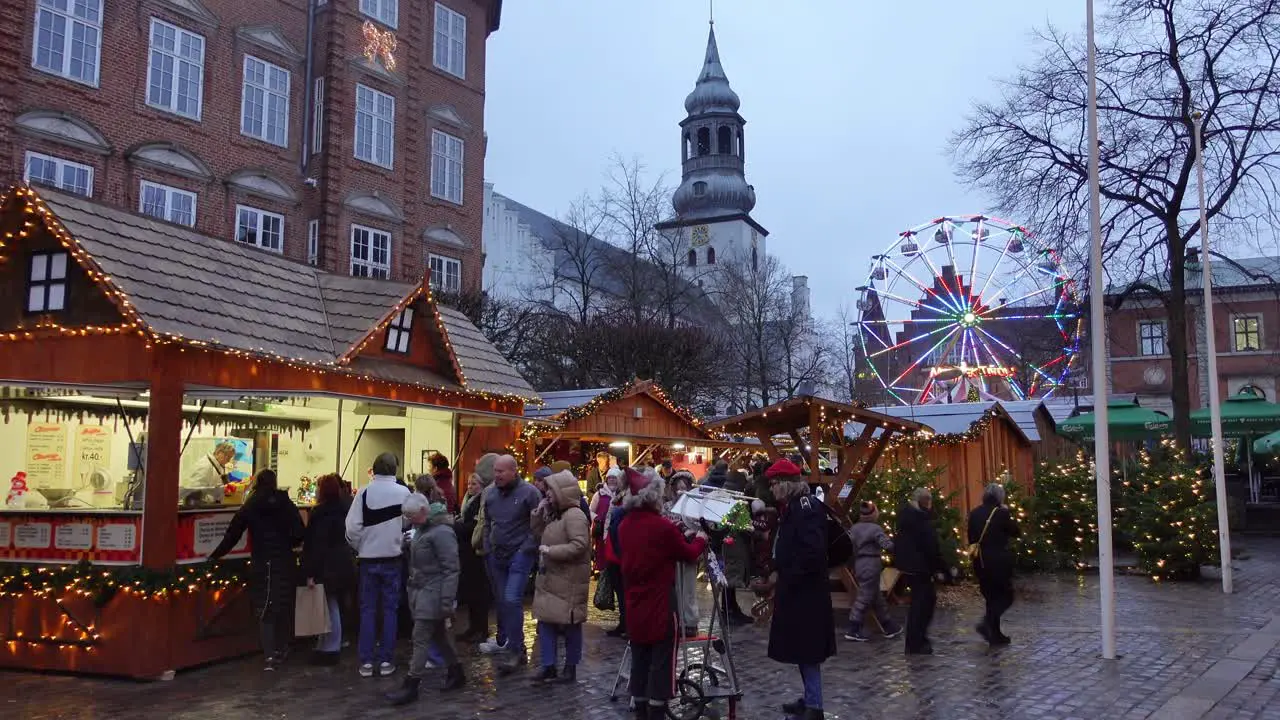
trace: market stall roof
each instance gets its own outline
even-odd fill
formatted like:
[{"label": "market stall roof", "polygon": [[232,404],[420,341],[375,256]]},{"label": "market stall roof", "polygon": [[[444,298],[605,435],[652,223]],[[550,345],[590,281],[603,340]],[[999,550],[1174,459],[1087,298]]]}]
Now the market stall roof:
[{"label": "market stall roof", "polygon": [[828,424],[842,419],[862,424],[871,424],[901,432],[914,432],[924,428],[924,424],[907,418],[902,418],[874,409],[813,396],[798,396],[761,409],[757,409],[715,421],[708,427],[734,435],[767,432],[770,436],[809,424],[810,407],[815,405]]},{"label": "market stall roof", "polygon": [[1039,427],[1036,421],[1036,414],[1043,410],[1048,416],[1053,426],[1057,422],[1048,411],[1043,400],[1033,399],[1034,400],[1010,401],[1000,401],[1000,404],[1026,437],[1033,442],[1038,442],[1042,440]]},{"label": "market stall roof", "polygon": [[[1241,392],[1226,399],[1221,405],[1221,423],[1224,436],[1240,437],[1264,435],[1280,429],[1280,404],[1267,401],[1265,397],[1249,392]],[[1193,435],[1205,437],[1211,435],[1211,410],[1206,407],[1190,412]]]},{"label": "market stall roof", "polygon": [[544,391],[539,393],[543,402],[542,406],[526,409],[525,416],[531,419],[552,419],[570,409],[587,405],[590,401],[606,393],[616,390],[616,388],[587,389],[556,391]]},{"label": "market stall roof", "polygon": [[[1076,414],[1091,411],[1094,400],[1092,395],[1082,395],[1077,397],[1055,396],[1043,401],[1044,406],[1056,423],[1060,423]],[[1108,397],[1108,402],[1122,402],[1128,404],[1135,404],[1139,401],[1136,393],[1110,393]]]},{"label": "market stall roof", "polygon": [[544,438],[598,440],[637,440],[652,443],[679,443],[722,446],[736,444],[718,437],[707,429],[702,419],[689,410],[672,401],[663,388],[649,380],[637,380],[620,387],[542,392],[543,406],[526,408],[526,416],[532,420],[526,434],[541,434]]},{"label": "market stall roof", "polygon": [[[1033,442],[1039,440],[1039,434],[1035,426],[1033,414],[1035,406],[1025,409],[1019,408],[1031,427],[1024,426],[1008,412],[1007,405],[1002,401],[975,402],[885,406],[869,408],[877,412],[920,423],[937,435],[959,435],[968,431],[981,422],[987,414],[993,413],[1006,419],[1014,429],[1017,436],[1024,442]],[[863,429],[863,423],[848,423],[845,428],[845,435],[855,438]]]},{"label": "market stall roof", "polygon": [[[538,394],[462,314],[436,305],[424,282],[415,284],[333,275],[269,252],[205,236],[193,230],[49,189],[26,192],[47,206],[55,221],[87,254],[77,260],[101,271],[97,281],[116,294],[144,328],[156,337],[268,358],[299,362],[338,372],[346,370],[385,380],[463,392],[489,393],[535,402]],[[399,310],[419,300],[429,308],[454,378],[419,365],[358,356],[363,343],[383,328]]]}]

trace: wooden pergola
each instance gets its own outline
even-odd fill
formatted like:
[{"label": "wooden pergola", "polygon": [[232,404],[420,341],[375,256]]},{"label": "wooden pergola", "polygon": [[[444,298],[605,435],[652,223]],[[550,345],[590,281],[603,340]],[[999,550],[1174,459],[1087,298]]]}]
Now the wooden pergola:
[{"label": "wooden pergola", "polygon": [[[774,460],[783,456],[773,438],[787,435],[799,450],[807,448],[811,483],[841,488],[834,497],[828,494],[828,502],[838,513],[842,513],[847,499],[855,498],[893,437],[898,434],[912,434],[926,428],[920,423],[869,410],[864,407],[813,396],[799,396],[772,405],[711,423],[707,428],[736,436],[751,436],[758,440],[762,449]],[[834,449],[838,456],[838,471],[834,477],[822,475],[819,469],[820,445]],[[859,437],[852,439],[845,436],[844,427],[852,422],[863,427]]]}]

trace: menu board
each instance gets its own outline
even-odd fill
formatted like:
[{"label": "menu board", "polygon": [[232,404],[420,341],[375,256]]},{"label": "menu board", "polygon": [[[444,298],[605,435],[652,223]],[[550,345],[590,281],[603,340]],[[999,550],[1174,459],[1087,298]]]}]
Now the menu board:
[{"label": "menu board", "polygon": [[87,560],[96,564],[137,564],[140,560],[141,517],[137,515],[84,515],[48,513],[6,513],[0,521],[0,562],[75,562]]},{"label": "menu board", "polygon": [[33,423],[28,425],[26,465],[27,480],[31,489],[46,488],[59,488],[67,486],[66,465],[67,428],[64,424],[54,423]]},{"label": "menu board", "polygon": [[81,425],[75,430],[74,463],[76,476],[82,481],[87,481],[95,470],[107,470],[111,464],[112,432],[102,425]]},{"label": "menu board", "polygon": [[[181,563],[193,563],[205,561],[222,540],[234,515],[234,511],[180,513],[177,537],[177,560]],[[244,532],[225,557],[231,559],[248,557],[250,553],[248,532]]]}]

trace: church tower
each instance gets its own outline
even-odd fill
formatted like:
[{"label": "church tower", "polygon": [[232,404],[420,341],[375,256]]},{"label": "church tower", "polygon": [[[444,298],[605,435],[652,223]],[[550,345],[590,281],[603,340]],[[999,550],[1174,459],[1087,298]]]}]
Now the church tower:
[{"label": "church tower", "polygon": [[717,264],[736,260],[756,265],[763,262],[766,253],[765,240],[768,232],[749,215],[756,202],[754,189],[745,179],[745,120],[739,113],[740,99],[732,89],[722,66],[712,21],[703,66],[692,91],[685,100],[686,118],[680,123],[681,137],[682,182],[672,196],[675,217],[656,225],[663,233],[678,233],[688,245],[686,263],[691,275],[700,274]]}]

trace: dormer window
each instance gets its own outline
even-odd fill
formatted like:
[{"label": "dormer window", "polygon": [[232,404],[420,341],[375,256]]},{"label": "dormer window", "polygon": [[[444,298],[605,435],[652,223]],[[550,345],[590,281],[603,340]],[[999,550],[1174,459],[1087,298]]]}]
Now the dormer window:
[{"label": "dormer window", "polygon": [[32,253],[30,262],[28,280],[28,289],[27,312],[32,313],[62,312],[66,307],[68,262],[68,254],[64,251]]},{"label": "dormer window", "polygon": [[409,350],[413,316],[413,311],[412,307],[407,307],[397,314],[388,327],[387,332],[385,350],[402,354],[407,354]]}]

